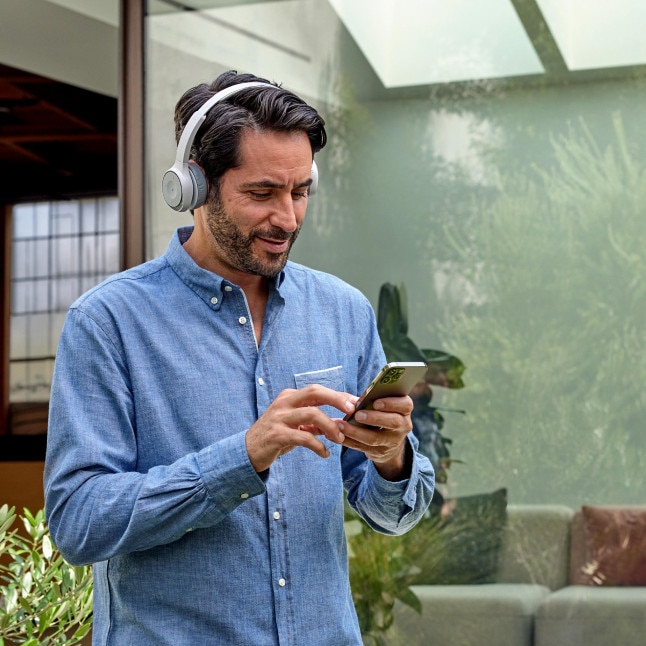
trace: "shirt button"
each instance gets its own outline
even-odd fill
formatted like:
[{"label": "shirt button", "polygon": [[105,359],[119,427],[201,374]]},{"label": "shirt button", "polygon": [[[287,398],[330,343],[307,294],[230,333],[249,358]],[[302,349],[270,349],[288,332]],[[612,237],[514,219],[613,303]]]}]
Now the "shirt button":
[{"label": "shirt button", "polygon": [[242,493],[240,496],[241,499],[245,499],[249,498],[249,494],[245,492],[246,493]]},{"label": "shirt button", "polygon": [[276,511],[273,513],[273,517],[275,520],[279,520],[280,518],[280,512]]},{"label": "shirt button", "polygon": [[258,384],[261,386],[263,386],[265,383],[263,378],[261,377],[259,378],[258,379]]},{"label": "shirt button", "polygon": [[216,304],[218,303],[218,298],[214,296],[210,299],[211,301],[211,303],[215,305]]},{"label": "shirt button", "polygon": [[281,578],[278,580],[278,584],[280,587],[284,587],[286,584],[286,580],[283,578]]},{"label": "shirt button", "polygon": [[238,319],[239,324],[244,325],[245,325],[247,321],[246,317],[242,316]]},{"label": "shirt button", "polygon": [[227,292],[231,292],[233,288],[229,285],[226,285],[224,288],[225,291]]}]

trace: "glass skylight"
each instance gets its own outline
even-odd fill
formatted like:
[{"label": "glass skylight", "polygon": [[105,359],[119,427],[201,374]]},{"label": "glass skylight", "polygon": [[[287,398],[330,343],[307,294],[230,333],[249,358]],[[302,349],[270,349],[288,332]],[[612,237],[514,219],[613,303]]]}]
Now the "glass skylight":
[{"label": "glass skylight", "polygon": [[570,71],[578,70],[646,64],[646,2],[642,0],[615,0],[611,2],[604,0],[537,0],[537,1]]},{"label": "glass skylight", "polygon": [[384,85],[389,88],[480,79],[542,74],[543,67],[512,4],[507,0],[428,0],[329,0]]}]

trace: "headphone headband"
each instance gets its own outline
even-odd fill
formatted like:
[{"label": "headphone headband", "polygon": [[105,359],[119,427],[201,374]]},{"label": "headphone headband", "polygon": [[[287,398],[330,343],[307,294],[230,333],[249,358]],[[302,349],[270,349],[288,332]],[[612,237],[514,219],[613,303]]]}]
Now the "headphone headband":
[{"label": "headphone headband", "polygon": [[[264,82],[246,82],[227,87],[219,91],[211,97],[195,112],[191,116],[183,130],[178,144],[175,162],[172,167],[165,172],[162,181],[162,193],[167,204],[175,210],[180,212],[190,210],[198,207],[205,203],[208,190],[207,181],[201,169],[194,163],[189,161],[190,153],[196,134],[205,120],[208,113],[215,104],[239,92],[252,87],[278,87]],[[312,183],[309,189],[309,194],[315,194],[318,181],[318,171],[314,161],[312,167]]]},{"label": "headphone headband", "polygon": [[178,144],[176,159],[176,163],[187,163],[190,155],[190,151],[197,132],[205,120],[208,113],[215,104],[247,88],[254,87],[277,87],[270,84],[259,82],[248,82],[230,86],[219,91],[211,97],[192,115],[184,128]]}]

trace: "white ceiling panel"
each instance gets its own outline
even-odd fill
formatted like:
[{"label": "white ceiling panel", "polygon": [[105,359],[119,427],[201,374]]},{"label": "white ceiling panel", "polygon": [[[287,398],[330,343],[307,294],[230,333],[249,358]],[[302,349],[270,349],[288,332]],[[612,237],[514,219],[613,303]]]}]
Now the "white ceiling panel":
[{"label": "white ceiling panel", "polygon": [[370,0],[328,0],[337,13],[384,85],[389,88],[480,79],[541,74],[544,70],[511,2],[507,0]]},{"label": "white ceiling panel", "polygon": [[537,1],[570,71],[588,69],[640,65],[646,63],[646,0],[640,0],[546,0]]}]

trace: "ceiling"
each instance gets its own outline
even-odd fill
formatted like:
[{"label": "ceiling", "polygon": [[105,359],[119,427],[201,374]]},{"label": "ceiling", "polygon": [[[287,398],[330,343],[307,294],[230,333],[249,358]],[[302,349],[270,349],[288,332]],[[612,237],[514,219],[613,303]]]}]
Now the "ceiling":
[{"label": "ceiling", "polygon": [[553,79],[568,74],[573,81],[577,72],[585,70],[643,68],[646,64],[646,40],[643,35],[646,22],[646,3],[642,0],[584,0],[451,0],[407,0],[404,4],[399,0],[329,0],[382,82],[385,88],[406,87],[483,79],[532,77]]},{"label": "ceiling", "polygon": [[59,199],[94,194],[117,194],[117,99],[0,64],[0,195],[0,202],[13,203],[44,199]]}]

